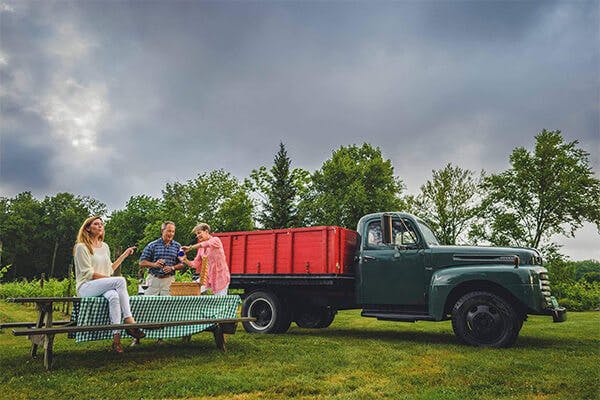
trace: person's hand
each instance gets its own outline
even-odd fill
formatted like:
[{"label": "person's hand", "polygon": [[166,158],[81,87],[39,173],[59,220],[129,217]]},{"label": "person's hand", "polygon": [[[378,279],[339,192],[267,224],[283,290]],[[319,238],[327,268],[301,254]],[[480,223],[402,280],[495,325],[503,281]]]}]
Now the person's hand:
[{"label": "person's hand", "polygon": [[163,268],[165,265],[165,261],[162,259],[157,260],[154,264],[155,264],[155,267]]},{"label": "person's hand", "polygon": [[187,252],[191,250],[191,246],[182,246],[181,249],[185,252]]},{"label": "person's hand", "polygon": [[190,261],[188,260],[186,255],[182,256],[178,257],[178,258],[181,263],[187,264]]},{"label": "person's hand", "polygon": [[174,267],[170,266],[164,266],[162,269],[163,272],[166,273],[170,273],[174,271],[175,270]]},{"label": "person's hand", "polygon": [[122,256],[127,257],[133,254],[135,251],[137,247],[135,246],[134,246],[127,248],[122,254]]}]

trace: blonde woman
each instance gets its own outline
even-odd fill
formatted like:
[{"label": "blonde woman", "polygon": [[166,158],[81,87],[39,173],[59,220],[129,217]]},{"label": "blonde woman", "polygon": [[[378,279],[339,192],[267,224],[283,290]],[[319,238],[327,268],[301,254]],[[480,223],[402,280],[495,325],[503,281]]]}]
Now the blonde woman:
[{"label": "blonde woman", "polygon": [[187,265],[196,269],[197,273],[201,273],[202,263],[202,257],[208,257],[208,279],[206,287],[211,289],[214,295],[227,295],[230,279],[230,273],[226,260],[221,240],[217,237],[211,235],[210,226],[205,223],[199,223],[192,231],[197,237],[198,243],[192,246],[183,246],[182,249],[186,252],[198,248],[197,256],[193,261],[189,261],[185,255],[179,259]]},{"label": "blonde woman", "polygon": [[[126,258],[134,252],[135,247],[128,248],[113,263],[110,259],[110,249],[104,241],[104,224],[101,218],[97,216],[93,216],[86,219],[79,230],[76,243],[74,247],[74,258],[77,294],[81,297],[90,297],[103,296],[109,301],[109,313],[111,324],[120,324],[122,316],[126,324],[136,323],[131,313],[126,281],[123,277],[112,277],[113,272],[117,269]],[[113,350],[118,353],[124,352],[120,342],[120,330],[113,330]],[[146,335],[137,328],[131,328],[126,330],[128,334],[139,339]]]}]

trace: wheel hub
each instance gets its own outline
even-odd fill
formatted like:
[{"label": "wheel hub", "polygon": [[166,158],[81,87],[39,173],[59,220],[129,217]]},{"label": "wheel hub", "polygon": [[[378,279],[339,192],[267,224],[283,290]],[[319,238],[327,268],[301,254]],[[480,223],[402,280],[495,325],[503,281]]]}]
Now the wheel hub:
[{"label": "wheel hub", "polygon": [[485,343],[494,341],[502,334],[503,320],[499,312],[495,307],[487,305],[478,305],[473,307],[468,311],[466,320],[469,331],[476,339]]},{"label": "wheel hub", "polygon": [[256,318],[256,321],[250,322],[254,327],[259,330],[263,330],[271,323],[273,315],[273,310],[271,304],[266,301],[262,299],[257,299],[251,303],[248,309],[248,316]]}]

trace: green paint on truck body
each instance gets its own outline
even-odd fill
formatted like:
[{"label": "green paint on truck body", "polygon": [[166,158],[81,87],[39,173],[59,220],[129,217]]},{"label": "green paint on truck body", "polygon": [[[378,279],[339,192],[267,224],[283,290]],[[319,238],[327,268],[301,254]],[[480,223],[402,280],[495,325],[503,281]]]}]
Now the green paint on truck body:
[{"label": "green paint on truck body", "polygon": [[[548,309],[552,308],[549,292],[543,292],[540,275],[547,281],[547,270],[541,266],[541,258],[536,249],[504,247],[446,246],[435,243],[435,239],[424,222],[410,214],[394,212],[369,214],[360,219],[357,227],[360,237],[358,255],[356,287],[357,303],[371,307],[412,307],[425,313],[437,320],[445,320],[454,303],[463,292],[477,290],[495,291],[510,299],[523,314],[549,314]],[[380,243],[379,231],[383,214],[392,215],[393,229],[391,244]],[[515,260],[518,256],[518,267],[515,269]]]}]

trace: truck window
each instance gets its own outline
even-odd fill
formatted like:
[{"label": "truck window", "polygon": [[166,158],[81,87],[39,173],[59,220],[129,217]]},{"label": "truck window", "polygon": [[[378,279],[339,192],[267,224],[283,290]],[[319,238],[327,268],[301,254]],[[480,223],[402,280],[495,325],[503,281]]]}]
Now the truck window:
[{"label": "truck window", "polygon": [[[392,222],[392,237],[396,246],[405,245],[403,246],[412,245],[416,245],[418,242],[418,235],[415,233],[414,228],[410,221],[404,220],[404,225],[399,219],[394,219]],[[383,243],[383,234],[380,220],[369,222],[367,229],[367,247],[373,249],[389,247]]]},{"label": "truck window", "polygon": [[393,234],[396,246],[414,246],[418,244],[419,240],[417,235],[411,222],[407,220],[403,220],[404,223],[396,219],[393,224],[394,229]]},{"label": "truck window", "polygon": [[373,221],[368,225],[367,232],[367,243],[368,247],[375,248],[381,247],[386,245],[383,244],[383,235],[380,221]]},{"label": "truck window", "polygon": [[436,238],[434,234],[429,227],[420,221],[419,220],[419,225],[421,232],[422,233],[427,244],[431,246],[432,245],[436,246],[439,245],[439,241]]}]

